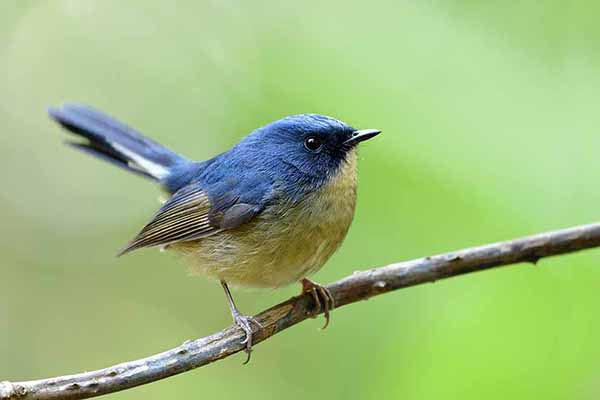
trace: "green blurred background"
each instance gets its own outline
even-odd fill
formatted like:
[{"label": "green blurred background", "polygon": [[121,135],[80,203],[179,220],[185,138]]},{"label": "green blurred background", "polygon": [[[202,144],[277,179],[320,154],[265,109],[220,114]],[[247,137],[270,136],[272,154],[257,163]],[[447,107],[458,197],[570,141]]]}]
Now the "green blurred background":
[{"label": "green blurred background", "polygon": [[[189,275],[177,256],[146,250],[117,260],[115,253],[157,209],[158,191],[150,183],[62,146],[65,134],[47,119],[45,107],[73,99],[97,106],[190,157],[204,159],[224,150],[254,128],[286,115],[308,111],[332,115],[357,127],[381,128],[385,133],[361,148],[359,204],[355,220],[344,246],[314,279],[327,283],[357,270],[402,260],[598,220],[600,156],[600,4],[596,2],[410,1],[328,2],[197,1],[193,2],[69,0],[56,1],[4,0],[0,6],[0,252],[0,379],[21,380],[89,370],[155,353],[231,325],[225,299],[219,284]],[[211,398],[278,399],[337,398],[466,399],[600,399],[600,320],[598,314],[600,283],[600,250],[541,261],[538,266],[523,265],[457,278],[393,293],[335,311],[330,329],[320,332],[321,320],[306,322],[257,346],[251,365],[242,367],[243,354],[167,380],[111,396],[116,399]],[[241,310],[251,314],[297,293],[298,286],[275,291],[236,291]]]}]

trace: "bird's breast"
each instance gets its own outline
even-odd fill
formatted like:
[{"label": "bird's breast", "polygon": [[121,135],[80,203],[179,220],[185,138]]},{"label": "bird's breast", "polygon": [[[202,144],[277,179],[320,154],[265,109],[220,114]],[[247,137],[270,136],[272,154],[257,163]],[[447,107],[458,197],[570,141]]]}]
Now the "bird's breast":
[{"label": "bird's breast", "polygon": [[341,244],[346,235],[354,216],[357,180],[356,169],[356,153],[352,151],[333,177],[329,179],[322,187],[306,195],[302,200],[297,202],[279,201],[270,205],[252,221],[239,228],[219,233],[180,247],[190,260],[195,271],[224,280],[233,285],[248,287],[279,287],[299,280],[320,269]]}]

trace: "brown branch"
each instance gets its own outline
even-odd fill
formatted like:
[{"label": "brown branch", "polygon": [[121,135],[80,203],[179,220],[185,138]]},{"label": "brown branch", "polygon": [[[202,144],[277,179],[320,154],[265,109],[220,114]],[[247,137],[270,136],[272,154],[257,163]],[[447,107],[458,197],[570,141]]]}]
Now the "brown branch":
[{"label": "brown branch", "polygon": [[[495,267],[523,262],[535,263],[541,258],[600,246],[600,223],[597,223],[453,252],[394,264],[353,274],[328,286],[338,307],[397,289]],[[210,336],[186,342],[176,348],[145,358],[90,372],[33,381],[13,382],[0,382],[0,400],[67,399],[82,399],[119,391],[158,380],[196,368],[224,358],[242,350],[243,333],[237,328],[229,328]],[[261,313],[257,317],[264,328],[255,334],[256,344],[289,327],[317,314],[310,296],[305,295],[292,298]]]}]

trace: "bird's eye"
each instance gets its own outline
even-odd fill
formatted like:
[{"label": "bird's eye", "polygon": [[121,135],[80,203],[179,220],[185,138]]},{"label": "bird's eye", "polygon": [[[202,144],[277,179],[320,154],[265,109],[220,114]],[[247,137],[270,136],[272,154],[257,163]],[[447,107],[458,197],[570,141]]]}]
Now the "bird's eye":
[{"label": "bird's eye", "polygon": [[306,138],[304,144],[307,150],[314,152],[316,152],[320,150],[322,146],[321,140],[316,137],[313,136]]}]

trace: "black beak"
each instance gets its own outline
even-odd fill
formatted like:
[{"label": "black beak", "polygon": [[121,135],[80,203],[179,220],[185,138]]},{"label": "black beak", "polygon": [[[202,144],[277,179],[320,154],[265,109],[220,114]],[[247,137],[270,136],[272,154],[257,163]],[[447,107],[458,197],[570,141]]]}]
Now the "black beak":
[{"label": "black beak", "polygon": [[376,136],[382,132],[380,130],[372,129],[365,129],[363,130],[358,130],[353,132],[351,137],[344,142],[344,145],[354,145],[358,143],[372,138]]}]

